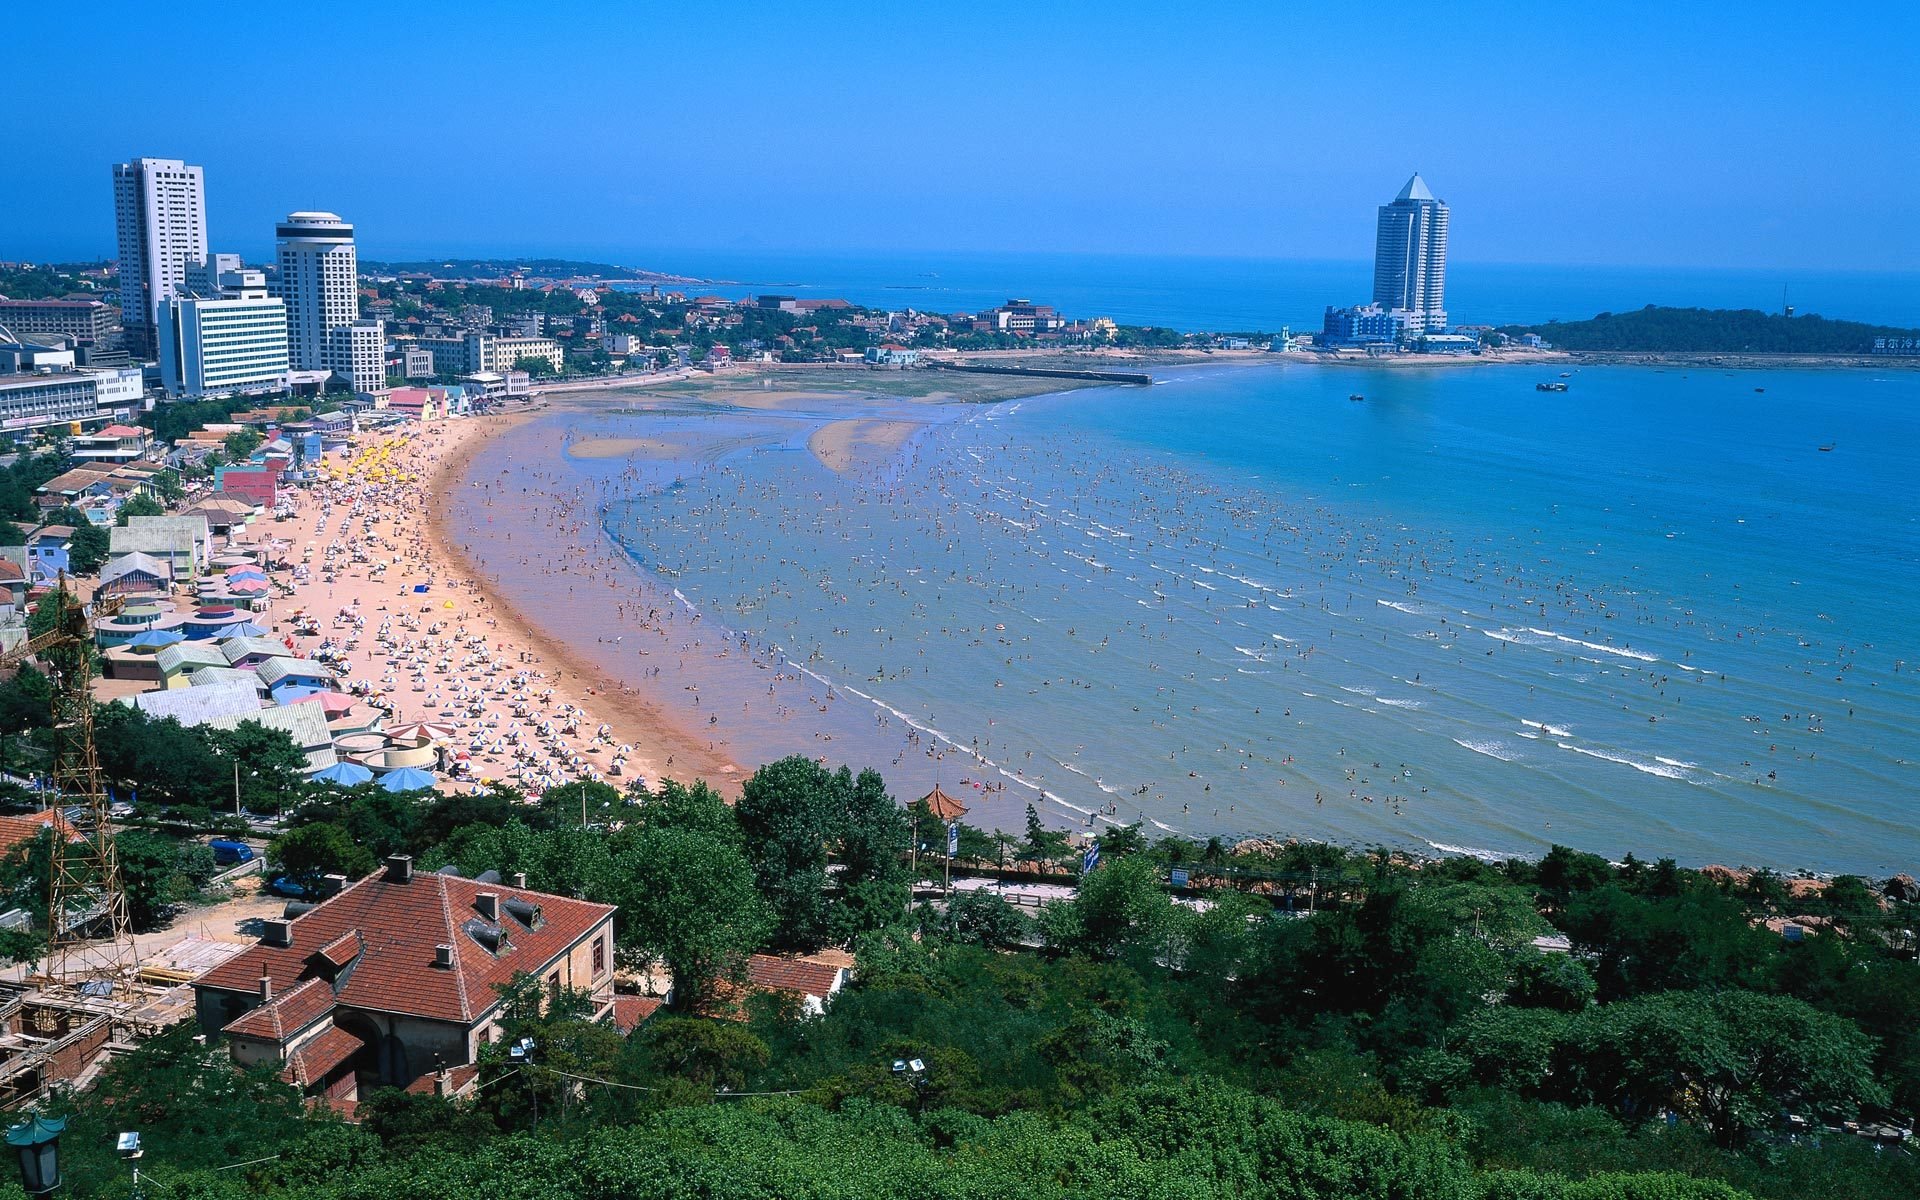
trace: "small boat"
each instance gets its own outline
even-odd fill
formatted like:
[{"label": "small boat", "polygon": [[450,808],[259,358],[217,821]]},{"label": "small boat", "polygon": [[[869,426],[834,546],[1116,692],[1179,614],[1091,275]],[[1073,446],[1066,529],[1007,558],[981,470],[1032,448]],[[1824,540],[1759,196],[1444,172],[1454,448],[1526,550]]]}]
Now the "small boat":
[{"label": "small boat", "polygon": [[1756,394],[1762,394],[1766,391],[1764,387],[1756,387],[1753,389]]},{"label": "small boat", "polygon": [[1568,392],[1568,384],[1564,382],[1546,381],[1536,383],[1536,390],[1543,392]]},{"label": "small boat", "polygon": [[1818,446],[1818,450],[1821,452],[1832,452],[1835,448],[1835,443],[1829,443]]},{"label": "small boat", "polygon": [[1353,402],[1363,402],[1365,399],[1364,395],[1360,393],[1353,393],[1347,398]]}]

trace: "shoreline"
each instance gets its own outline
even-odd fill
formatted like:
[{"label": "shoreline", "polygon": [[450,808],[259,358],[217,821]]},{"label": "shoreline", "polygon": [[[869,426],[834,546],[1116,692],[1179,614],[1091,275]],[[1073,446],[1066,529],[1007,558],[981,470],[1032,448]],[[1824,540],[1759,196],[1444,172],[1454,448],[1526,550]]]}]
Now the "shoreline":
[{"label": "shoreline", "polygon": [[[481,586],[505,625],[509,617],[522,640],[540,650],[548,661],[574,673],[575,679],[592,681],[600,694],[586,698],[583,707],[603,710],[596,720],[603,720],[613,715],[604,702],[609,695],[619,695],[627,701],[626,707],[640,711],[619,713],[624,728],[648,727],[648,732],[639,738],[628,738],[644,748],[642,754],[655,761],[670,750],[676,755],[676,765],[715,753],[705,748],[705,737],[696,742],[688,733],[684,724],[665,711],[666,704],[654,693],[659,690],[647,684],[624,685],[611,673],[593,665],[584,653],[575,653],[570,643],[542,633],[522,614],[483,581]],[[468,578],[478,577],[477,570],[467,563],[466,555],[453,542],[448,529],[452,507],[446,501],[458,503],[459,487],[474,456],[494,439],[552,410],[549,405],[542,405],[498,417],[481,418],[489,427],[458,439],[459,444],[442,455],[434,467],[431,484],[440,502],[431,511],[430,531],[436,544],[447,553],[450,560],[460,565]],[[1224,839],[1233,842],[1254,839],[1319,842],[1355,849],[1380,842],[1372,838],[1323,837],[1282,832],[1275,826],[1264,830],[1252,827],[1220,831]],[[656,766],[648,771],[649,777],[706,778],[721,790],[735,795],[746,770],[760,761],[747,765],[715,755],[735,770],[716,775],[704,761],[698,766],[662,772]],[[861,427],[876,418],[842,419],[828,421],[813,437],[848,443],[865,440],[856,435],[868,431]],[[1448,850],[1438,849],[1423,839],[1392,839],[1387,842],[1399,852],[1422,858],[1452,857]],[[696,392],[714,391],[724,393],[741,385],[738,377],[728,379],[729,373],[723,373],[717,378],[695,376]],[[1793,866],[1778,865],[1776,861],[1775,869],[1800,874],[1825,875],[1839,869],[1831,866],[1811,867],[1803,863]],[[888,434],[911,434],[918,431],[902,427],[921,425],[916,421],[881,420]],[[1071,829],[1077,824],[1066,818],[1047,822]],[[902,396],[902,414],[913,412],[912,401]],[[578,390],[602,390],[611,385],[603,383]],[[1262,356],[1251,360],[1272,363],[1277,356]],[[591,411],[599,405],[589,399],[582,411]],[[735,745],[736,752],[744,753],[750,746]],[[834,449],[843,453],[852,446],[836,445]],[[685,751],[693,756],[683,761],[677,757]],[[689,393],[677,388],[673,392],[682,397]],[[1048,818],[1060,818],[1063,814],[1048,812]],[[889,373],[885,378],[898,380],[899,374]],[[1204,359],[1189,365],[1200,366],[1208,365]],[[1708,856],[1702,856],[1697,863],[1708,864]],[[832,470],[836,464],[822,462]],[[724,395],[714,398],[723,400],[732,398]],[[947,402],[954,402],[954,398],[942,397]],[[819,447],[809,446],[818,455]],[[1765,865],[1765,858],[1754,860]],[[1582,843],[1576,841],[1570,844],[1580,847]],[[884,766],[877,762],[865,765]],[[858,378],[861,373],[849,373]],[[627,725],[633,720],[639,725]],[[956,744],[954,750],[964,749]]]},{"label": "shoreline", "polygon": [[703,739],[697,740],[654,701],[592,664],[567,643],[548,634],[511,603],[471,562],[448,528],[449,510],[460,501],[460,486],[475,456],[489,443],[543,414],[544,404],[502,414],[470,418],[474,428],[445,445],[430,447],[423,486],[429,499],[423,529],[431,556],[462,582],[498,624],[499,641],[530,651],[552,668],[548,680],[559,696],[585,710],[591,723],[611,725],[616,740],[635,746],[630,776],[641,776],[655,787],[663,778],[703,779],[729,797],[736,792],[745,775],[731,757],[708,749]]}]

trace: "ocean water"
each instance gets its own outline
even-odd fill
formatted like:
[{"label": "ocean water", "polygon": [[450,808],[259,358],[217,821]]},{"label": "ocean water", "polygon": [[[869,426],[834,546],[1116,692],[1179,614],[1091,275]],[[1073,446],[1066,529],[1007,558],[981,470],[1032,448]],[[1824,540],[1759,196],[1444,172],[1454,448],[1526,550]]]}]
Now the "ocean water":
[{"label": "ocean water", "polygon": [[[1108,316],[1121,323],[1157,325],[1181,330],[1264,331],[1318,329],[1325,306],[1365,302],[1371,291],[1371,262],[1099,255],[815,254],[635,251],[620,258],[720,282],[700,290],[734,297],[765,292],[843,298],[886,310],[973,311],[1018,296],[1053,305],[1070,317]],[[1723,270],[1456,262],[1449,265],[1448,305],[1456,322],[1493,324],[1577,320],[1652,304],[1778,311],[1783,298],[1801,312],[1908,328],[1920,327],[1920,275],[1910,272],[1840,272],[1792,270]]]},{"label": "ocean water", "polygon": [[[503,586],[554,630],[651,691],[749,764],[792,751],[881,768],[902,797],[938,783],[973,800],[975,822],[1015,829],[1028,802],[1063,824],[1137,820],[1189,834],[1271,833],[1492,855],[1536,854],[1557,841],[1597,852],[1888,874],[1919,861],[1920,683],[1911,614],[1920,595],[1920,509],[1909,493],[1920,436],[1920,372],[1581,369],[1561,394],[1534,390],[1552,372],[1516,365],[1420,370],[1281,365],[1171,369],[1152,388],[1094,388],[994,405],[933,407],[927,429],[889,461],[838,476],[807,452],[808,437],[847,407],[776,413],[685,400],[651,412],[559,411],[479,456],[469,480],[532,510],[559,538],[536,551],[527,532]],[[661,438],[682,448],[673,460],[576,457],[567,446],[606,436]],[[466,531],[490,571],[512,561],[491,506]],[[591,557],[605,575],[574,593]]]}]

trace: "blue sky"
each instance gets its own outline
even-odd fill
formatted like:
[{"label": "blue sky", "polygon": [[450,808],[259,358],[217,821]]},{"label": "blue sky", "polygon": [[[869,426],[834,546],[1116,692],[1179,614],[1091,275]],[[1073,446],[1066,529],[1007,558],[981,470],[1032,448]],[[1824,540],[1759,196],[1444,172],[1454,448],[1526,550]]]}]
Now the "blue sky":
[{"label": "blue sky", "polygon": [[1920,20],[1913,5],[1217,5],[501,3],[262,6],[110,2],[73,9],[34,4],[12,14],[0,103],[20,120],[0,172],[0,257],[69,257],[112,252],[109,164],[138,153],[205,165],[215,247],[263,255],[276,217],[298,208],[334,209],[356,222],[365,256],[564,253],[663,267],[693,249],[1108,252],[1356,259],[1370,255],[1372,213],[1417,167],[1454,210],[1454,257],[1469,261],[1920,270]]}]

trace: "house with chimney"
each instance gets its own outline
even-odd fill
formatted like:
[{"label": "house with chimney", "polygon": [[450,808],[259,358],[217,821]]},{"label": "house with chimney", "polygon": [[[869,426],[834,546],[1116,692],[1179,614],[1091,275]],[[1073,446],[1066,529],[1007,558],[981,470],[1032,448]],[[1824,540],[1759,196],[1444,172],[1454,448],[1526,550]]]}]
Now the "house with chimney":
[{"label": "house with chimney", "polygon": [[363,1094],[384,1086],[455,1096],[472,1087],[479,1048],[500,1036],[502,987],[525,975],[553,994],[564,988],[590,993],[596,1021],[613,1018],[613,907],[526,889],[522,875],[501,882],[414,871],[411,858],[395,855],[379,871],[348,886],[336,878],[337,893],[290,919],[265,921],[261,941],[195,980],[196,1014],[202,1033],[224,1039],[237,1063],[279,1063],[282,1077],[316,1099],[349,1111]]}]

